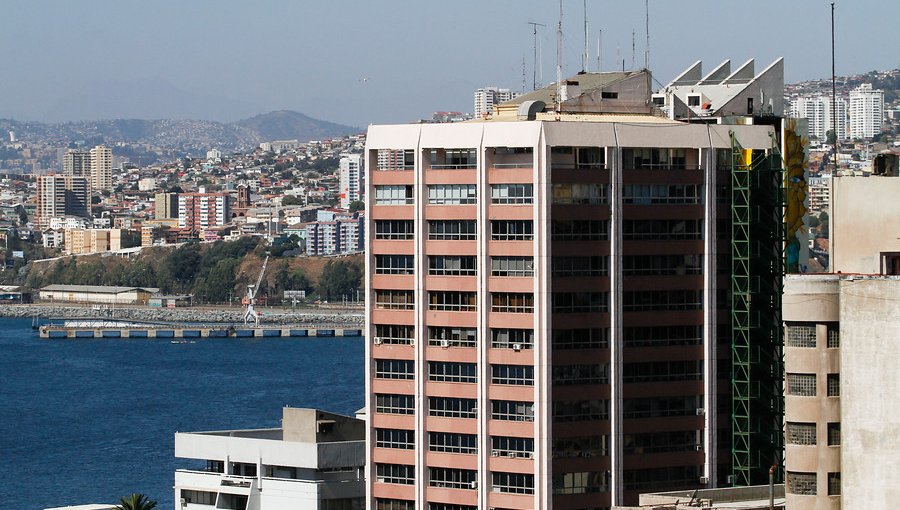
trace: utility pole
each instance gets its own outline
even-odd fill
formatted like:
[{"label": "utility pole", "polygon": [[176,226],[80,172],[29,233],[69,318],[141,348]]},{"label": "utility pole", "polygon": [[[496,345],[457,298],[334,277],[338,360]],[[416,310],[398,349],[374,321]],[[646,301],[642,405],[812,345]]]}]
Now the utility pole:
[{"label": "utility pole", "polygon": [[533,30],[533,90],[537,90],[537,64],[538,60],[537,47],[537,27],[546,27],[546,25],[534,22],[528,22],[528,24],[532,26]]}]

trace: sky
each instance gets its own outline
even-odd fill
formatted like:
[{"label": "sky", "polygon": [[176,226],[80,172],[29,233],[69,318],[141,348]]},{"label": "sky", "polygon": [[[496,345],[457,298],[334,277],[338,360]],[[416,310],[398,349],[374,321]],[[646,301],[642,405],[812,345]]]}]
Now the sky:
[{"label": "sky", "polygon": [[[555,81],[559,2],[548,0],[355,1],[269,0],[4,0],[0,15],[0,50],[4,54],[0,83],[0,118],[46,121],[91,120],[111,118],[197,118],[230,121],[277,109],[295,110],[317,118],[359,127],[375,123],[402,123],[430,117],[433,111],[472,111],[473,90],[486,85],[531,90],[533,83],[533,33],[529,21],[548,25],[538,28],[538,80],[543,86]],[[826,0],[649,0],[650,64],[658,88],[699,59],[707,72],[727,58],[734,67],[755,57],[757,73],[783,55],[787,82],[830,77],[830,2]],[[841,75],[900,68],[900,0],[837,0],[836,5],[836,71]],[[602,70],[643,68],[645,47],[645,3],[638,0],[587,0],[589,71],[597,70],[597,45],[602,30]],[[563,75],[573,75],[582,69],[585,1],[563,0]]]}]

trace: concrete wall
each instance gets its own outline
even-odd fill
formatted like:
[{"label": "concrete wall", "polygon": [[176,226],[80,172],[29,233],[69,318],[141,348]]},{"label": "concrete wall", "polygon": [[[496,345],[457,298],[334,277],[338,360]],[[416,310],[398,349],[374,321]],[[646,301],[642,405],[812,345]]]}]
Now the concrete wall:
[{"label": "concrete wall", "polygon": [[900,252],[900,236],[891,233],[892,220],[900,215],[900,178],[884,177],[835,177],[832,181],[832,190],[830,218],[830,268],[831,272],[874,274],[881,272],[880,252]]},{"label": "concrete wall", "polygon": [[[841,281],[841,368],[842,474],[843,500],[848,502],[847,508],[862,508],[872,510],[896,508],[900,497],[900,475],[897,470],[900,463],[900,372],[900,279],[846,280]],[[871,178],[867,181],[885,181]]]},{"label": "concrete wall", "polygon": [[365,440],[365,422],[345,416],[314,409],[284,407],[283,412],[282,427],[284,431],[284,440],[317,443],[360,440]]}]

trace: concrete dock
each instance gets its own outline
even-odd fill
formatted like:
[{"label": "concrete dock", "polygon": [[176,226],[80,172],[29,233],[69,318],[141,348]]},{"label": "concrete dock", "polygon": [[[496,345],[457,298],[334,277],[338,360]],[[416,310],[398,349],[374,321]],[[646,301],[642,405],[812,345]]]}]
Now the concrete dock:
[{"label": "concrete dock", "polygon": [[219,325],[161,325],[157,324],[137,325],[92,325],[88,324],[78,325],[46,324],[40,326],[38,330],[41,338],[48,339],[127,338],[189,339],[212,338],[272,338],[333,337],[356,337],[362,334],[361,329],[341,328],[311,328],[303,326],[290,327],[273,325],[269,326]]}]

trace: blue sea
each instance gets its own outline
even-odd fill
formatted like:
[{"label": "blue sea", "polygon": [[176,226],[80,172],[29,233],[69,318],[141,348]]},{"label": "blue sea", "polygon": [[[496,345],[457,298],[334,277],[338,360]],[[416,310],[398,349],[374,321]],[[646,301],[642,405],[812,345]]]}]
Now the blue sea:
[{"label": "blue sea", "polygon": [[364,404],[364,344],[362,338],[298,339],[201,339],[194,343],[174,344],[167,340],[110,339],[82,340],[42,340],[31,328],[31,320],[0,319],[0,463],[5,469],[0,491],[0,504],[4,508],[25,510],[88,503],[111,503],[132,492],[141,492],[158,501],[157,509],[173,509],[174,432],[279,426],[282,406],[316,407],[351,415]]}]

